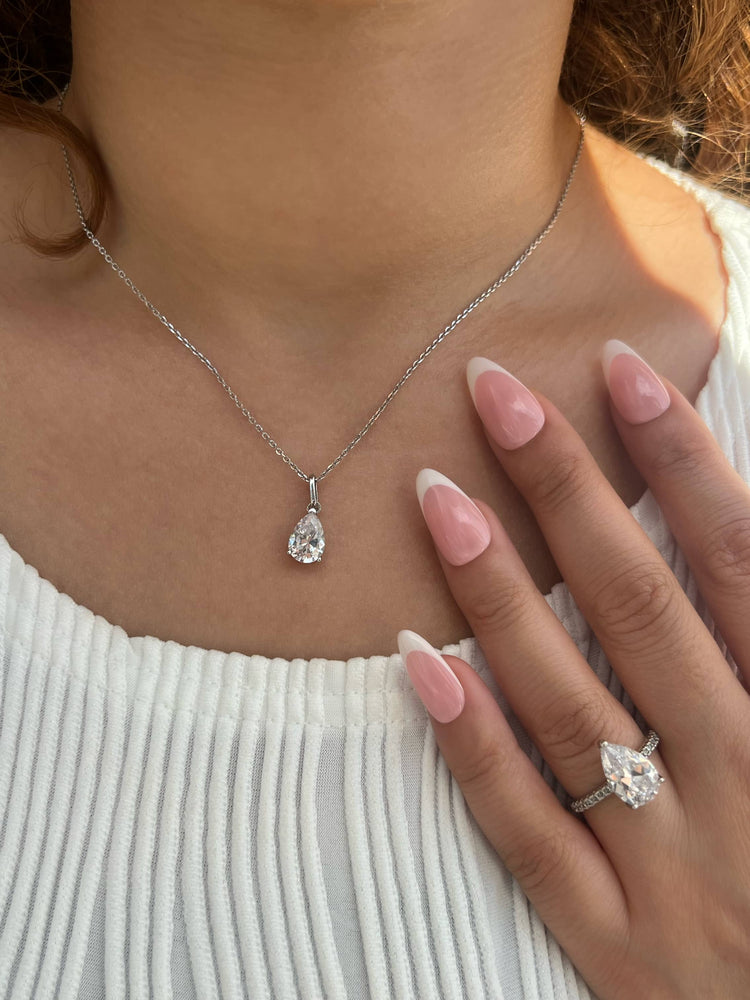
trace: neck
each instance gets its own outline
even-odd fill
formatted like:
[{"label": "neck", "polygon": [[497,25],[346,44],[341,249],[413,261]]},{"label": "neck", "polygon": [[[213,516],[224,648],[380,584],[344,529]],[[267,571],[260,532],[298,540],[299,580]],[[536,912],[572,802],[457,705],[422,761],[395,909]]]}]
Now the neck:
[{"label": "neck", "polygon": [[569,5],[501,0],[266,0],[213,4],[192,0],[119,4],[81,0],[73,6],[74,70],[64,110],[96,143],[109,173],[114,196],[99,238],[152,301],[216,321],[258,316],[280,337],[343,340],[371,322],[374,335],[408,300],[417,311],[429,301],[446,320],[512,262],[549,219],[569,171],[578,139],[578,122],[556,92],[570,15]]}]

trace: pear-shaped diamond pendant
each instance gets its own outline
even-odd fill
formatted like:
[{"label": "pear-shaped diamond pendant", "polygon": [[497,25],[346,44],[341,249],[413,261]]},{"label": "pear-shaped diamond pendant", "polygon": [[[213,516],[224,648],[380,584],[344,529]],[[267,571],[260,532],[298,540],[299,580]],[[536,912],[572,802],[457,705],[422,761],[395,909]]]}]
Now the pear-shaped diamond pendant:
[{"label": "pear-shaped diamond pendant", "polygon": [[307,513],[297,522],[288,542],[288,553],[297,561],[303,563],[319,562],[322,558],[325,547],[325,536],[323,526],[317,514],[321,508],[317,494],[317,484],[314,476],[309,478],[310,491],[310,502],[307,508]]},{"label": "pear-shaped diamond pendant", "polygon": [[642,753],[625,746],[603,741],[600,746],[601,761],[607,783],[612,792],[629,806],[635,809],[653,799],[659,791],[659,786],[664,780],[652,762]]},{"label": "pear-shaped diamond pendant", "polygon": [[312,511],[304,515],[298,522],[289,538],[288,551],[296,560],[302,563],[308,563],[317,562],[321,560],[325,546],[325,538],[323,526],[316,513]]}]

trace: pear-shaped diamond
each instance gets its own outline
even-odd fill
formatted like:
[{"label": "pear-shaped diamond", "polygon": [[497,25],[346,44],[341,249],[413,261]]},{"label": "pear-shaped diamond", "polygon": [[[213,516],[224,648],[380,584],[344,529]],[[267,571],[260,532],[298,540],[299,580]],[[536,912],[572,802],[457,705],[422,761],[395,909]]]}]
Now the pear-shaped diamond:
[{"label": "pear-shaped diamond", "polygon": [[288,551],[291,556],[301,563],[310,563],[320,561],[325,547],[325,537],[323,527],[316,513],[310,511],[300,519],[289,538]]},{"label": "pear-shaped diamond", "polygon": [[606,780],[615,795],[632,808],[637,808],[654,798],[663,779],[652,762],[641,753],[628,747],[603,741],[600,747],[601,758]]}]

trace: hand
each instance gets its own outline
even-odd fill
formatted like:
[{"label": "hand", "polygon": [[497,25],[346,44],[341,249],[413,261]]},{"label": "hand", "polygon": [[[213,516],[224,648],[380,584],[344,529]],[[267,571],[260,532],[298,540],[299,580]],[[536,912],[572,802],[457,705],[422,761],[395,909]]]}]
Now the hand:
[{"label": "hand", "polygon": [[[664,779],[653,799],[634,810],[612,793],[579,816],[567,809],[520,748],[493,695],[474,670],[457,656],[441,657],[414,631],[399,632],[399,645],[410,676],[431,715],[438,745],[481,829],[594,992],[604,1000],[729,999],[750,997],[750,696],[661,556],[606,480],[585,445],[556,408],[492,362],[475,357],[467,371],[472,396],[497,459],[528,502],[567,585],[629,695],[662,740],[650,760]],[[480,500],[471,500],[441,474],[427,468],[417,476],[418,493],[447,581],[512,709],[567,792],[582,797],[604,783],[599,741],[640,749],[646,737],[624,706],[602,685],[535,585],[492,508]],[[659,503],[741,675],[750,680],[750,492],[686,399],[619,341],[609,341],[603,355],[615,424],[629,453]]]}]

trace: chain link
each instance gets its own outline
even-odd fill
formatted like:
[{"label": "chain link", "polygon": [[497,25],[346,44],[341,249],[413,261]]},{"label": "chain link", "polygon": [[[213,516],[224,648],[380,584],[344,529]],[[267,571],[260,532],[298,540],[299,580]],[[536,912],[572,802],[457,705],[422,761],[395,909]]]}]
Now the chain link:
[{"label": "chain link", "polygon": [[[584,143],[586,115],[576,110],[580,125],[580,134],[576,154],[564,188],[551,217],[545,227],[506,271],[458,314],[412,362],[364,426],[319,476],[310,477],[290,458],[241,401],[213,363],[181,333],[135,285],[88,227],[81,205],[66,147],[61,144],[76,209],[85,235],[105,260],[138,298],[212,373],[242,413],[279,457],[301,478],[309,483],[312,477],[318,482],[327,476],[362,439],[411,375],[435,348],[454,330],[456,326],[512,276],[540,244],[553,227],[562,209],[579,162]],[[62,111],[63,101],[69,87],[69,81],[59,94],[58,111]]]}]

